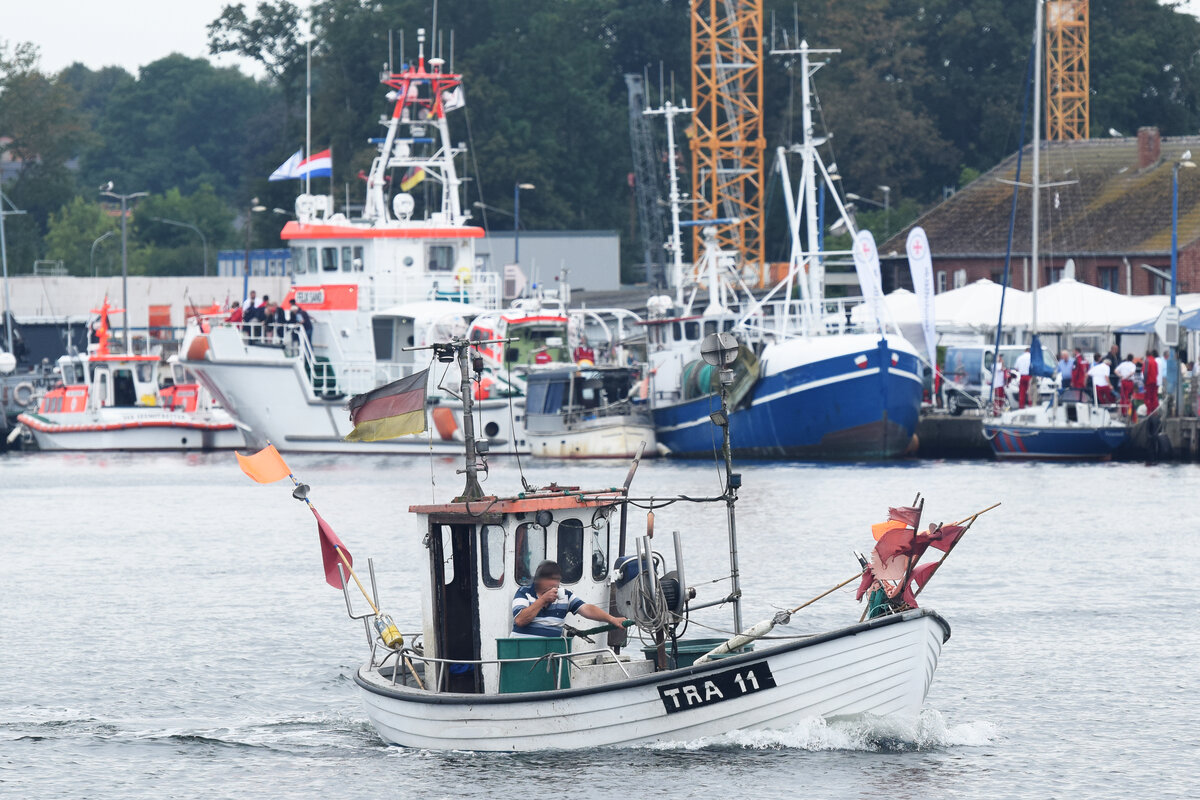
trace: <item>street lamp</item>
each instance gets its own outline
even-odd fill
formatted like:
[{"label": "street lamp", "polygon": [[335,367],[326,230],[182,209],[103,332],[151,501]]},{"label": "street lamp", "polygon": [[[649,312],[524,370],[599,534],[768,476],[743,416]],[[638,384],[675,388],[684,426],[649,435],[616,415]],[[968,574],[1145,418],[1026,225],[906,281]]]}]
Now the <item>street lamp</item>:
[{"label": "street lamp", "polygon": [[[0,265],[2,265],[2,273],[4,289],[4,324],[7,342],[7,351],[13,354],[13,321],[9,288],[4,220],[5,215],[21,215],[27,212],[19,210],[7,199],[2,190],[0,190]],[[13,208],[9,212],[3,208],[6,201]]]},{"label": "street lamp", "polygon": [[[1173,309],[1176,305],[1177,294],[1178,242],[1178,204],[1179,172],[1181,168],[1193,168],[1197,166],[1191,159],[1192,155],[1190,150],[1183,153],[1178,161],[1173,164],[1172,171],[1172,223],[1171,246],[1171,276],[1170,305]],[[1178,338],[1176,344],[1171,347],[1172,357],[1171,368],[1174,372],[1174,382],[1173,403],[1175,414],[1179,415],[1182,402],[1182,382],[1179,375],[1178,352]]]},{"label": "street lamp", "polygon": [[254,213],[260,213],[267,210],[266,206],[261,205],[258,197],[253,197],[246,218],[246,237],[244,263],[243,288],[243,305],[248,297],[248,284],[250,272],[250,254],[252,238],[252,232]]},{"label": "street lamp", "polygon": [[499,213],[508,216],[513,217],[514,213],[479,201],[473,201],[472,206],[479,209]]},{"label": "street lamp", "polygon": [[519,216],[520,212],[519,199],[521,190],[534,190],[535,186],[530,183],[515,183],[514,188],[514,263],[519,266]]},{"label": "street lamp", "polygon": [[201,237],[203,252],[203,273],[206,278],[208,275],[208,254],[206,238],[201,230],[195,225],[189,223],[162,218],[150,218],[154,221],[173,226],[188,228]]},{"label": "street lamp", "polygon": [[858,195],[854,193],[846,193],[845,197],[850,200],[859,201],[867,203],[883,209],[885,212],[885,232],[883,238],[886,239],[890,233],[890,186],[881,185],[877,186],[884,196],[884,202],[881,203],[872,199]]},{"label": "street lamp", "polygon": [[111,230],[96,238],[91,246],[90,257],[90,262],[92,277],[96,278],[97,274],[94,262],[94,255],[96,247],[99,243],[112,236],[116,235],[117,231]]},{"label": "street lamp", "polygon": [[124,195],[112,192],[113,182],[109,180],[101,189],[101,195],[110,197],[119,200],[121,204],[121,232],[122,254],[122,295],[124,324],[123,329],[123,334],[126,351],[131,353],[132,347],[129,332],[129,313],[127,283],[128,272],[127,253],[127,203],[134,199],[147,196],[149,193],[145,191]]}]

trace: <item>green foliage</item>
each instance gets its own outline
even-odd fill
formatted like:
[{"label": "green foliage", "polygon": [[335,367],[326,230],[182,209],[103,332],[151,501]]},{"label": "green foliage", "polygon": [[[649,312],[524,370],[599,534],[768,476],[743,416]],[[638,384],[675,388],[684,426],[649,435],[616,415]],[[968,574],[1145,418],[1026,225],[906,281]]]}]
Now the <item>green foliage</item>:
[{"label": "green foliage", "polygon": [[95,263],[97,273],[104,276],[115,262],[118,272],[120,268],[120,224],[119,215],[113,216],[99,202],[86,200],[77,195],[57,212],[50,215],[45,242],[46,259],[61,260],[71,275],[88,276],[92,274],[92,248],[94,241],[111,232],[117,233],[96,244],[95,251]]},{"label": "green foliage", "polygon": [[[208,246],[208,274],[215,274],[216,250],[239,245],[233,227],[233,210],[217,196],[211,186],[204,184],[193,195],[185,196],[175,187],[163,194],[151,195],[138,203],[133,216],[133,230],[138,240],[149,248],[145,267],[149,274],[183,275],[204,273],[204,243]],[[199,233],[178,223],[193,225],[199,229]]]},{"label": "green foliage", "polygon": [[269,116],[275,94],[269,86],[261,84],[231,68],[217,68],[202,59],[192,59],[175,54],[144,66],[136,82],[118,82],[112,89],[94,125],[102,143],[84,153],[82,163],[84,185],[98,185],[111,179],[120,192],[142,191],[162,192],[176,186],[190,193],[207,183],[223,196],[232,200],[247,178],[266,168],[258,141],[271,139],[280,125]]}]

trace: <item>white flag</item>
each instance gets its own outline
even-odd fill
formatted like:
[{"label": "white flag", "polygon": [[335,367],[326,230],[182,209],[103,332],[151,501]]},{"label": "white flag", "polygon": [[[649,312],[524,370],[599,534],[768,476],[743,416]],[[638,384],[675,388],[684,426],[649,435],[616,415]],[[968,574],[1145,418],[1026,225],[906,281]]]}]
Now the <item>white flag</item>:
[{"label": "white flag", "polygon": [[445,113],[465,106],[465,98],[461,84],[452,89],[442,93],[442,106]]},{"label": "white flag", "polygon": [[926,352],[931,366],[936,365],[936,341],[934,295],[934,286],[931,256],[927,237],[921,226],[915,226],[907,237],[906,248],[914,289],[921,312],[922,329],[925,342]]},{"label": "white flag", "polygon": [[303,159],[303,149],[297,151],[273,172],[269,177],[269,181],[275,181],[295,179],[301,177],[300,170],[300,165]]},{"label": "white flag", "polygon": [[867,305],[870,319],[874,320],[879,333],[884,333],[882,321],[882,288],[879,258],[875,241],[870,231],[865,229],[859,231],[855,238],[853,256],[857,275],[864,300]]}]

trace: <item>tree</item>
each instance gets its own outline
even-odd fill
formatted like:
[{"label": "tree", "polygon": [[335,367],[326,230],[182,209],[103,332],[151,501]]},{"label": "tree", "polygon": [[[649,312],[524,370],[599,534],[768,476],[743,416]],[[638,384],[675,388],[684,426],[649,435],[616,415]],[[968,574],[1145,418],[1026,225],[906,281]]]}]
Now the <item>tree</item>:
[{"label": "tree", "polygon": [[7,144],[0,143],[0,150],[21,165],[17,177],[3,189],[16,205],[27,212],[26,216],[10,218],[6,231],[10,261],[31,264],[41,254],[41,243],[50,213],[63,205],[74,193],[75,181],[66,164],[87,139],[86,120],[77,107],[75,94],[69,86],[39,70],[39,51],[33,44],[23,43],[12,46],[0,42],[0,134],[11,139]]},{"label": "tree", "polygon": [[[106,233],[119,232],[120,219],[108,213],[99,203],[76,196],[57,212],[50,215],[45,242],[46,257],[53,260],[61,260],[70,274],[78,276],[91,276],[92,244]],[[97,246],[95,263],[99,274],[106,274],[104,266],[112,263],[111,253],[117,253],[116,261],[119,265],[120,236],[110,238]]]},{"label": "tree", "polygon": [[184,196],[177,187],[162,194],[152,195],[139,202],[134,211],[132,228],[138,240],[149,247],[146,266],[148,274],[180,275],[203,274],[204,243],[195,232],[187,228],[160,221],[165,220],[194,225],[202,231],[208,246],[209,268],[212,275],[218,248],[239,245],[232,224],[234,215],[232,209],[216,195],[211,186],[204,184],[193,195]]}]

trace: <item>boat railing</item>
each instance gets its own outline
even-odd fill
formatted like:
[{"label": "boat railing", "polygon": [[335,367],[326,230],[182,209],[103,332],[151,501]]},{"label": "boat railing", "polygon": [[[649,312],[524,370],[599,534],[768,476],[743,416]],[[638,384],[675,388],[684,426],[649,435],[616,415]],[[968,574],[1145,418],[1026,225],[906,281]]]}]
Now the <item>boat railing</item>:
[{"label": "boat railing", "polygon": [[624,399],[616,402],[597,407],[587,408],[569,408],[562,416],[567,425],[590,419],[623,416],[629,416],[636,410],[632,400]]},{"label": "boat railing", "polygon": [[446,678],[452,666],[463,666],[480,667],[484,665],[529,664],[531,670],[537,668],[540,661],[546,670],[555,676],[555,689],[561,688],[562,670],[557,667],[562,660],[575,666],[575,659],[608,655],[627,679],[631,674],[611,647],[600,647],[583,651],[562,653],[548,653],[542,656],[499,659],[449,659],[426,656],[409,647],[397,650],[388,648],[377,635],[372,644],[371,668],[382,675],[390,660],[394,660],[391,673],[391,684],[396,685],[404,670],[412,668],[404,662],[419,662],[426,667],[425,672],[429,672],[429,665],[433,666],[435,680],[424,688],[430,691],[439,692],[445,691]]},{"label": "boat railing", "polygon": [[400,305],[437,300],[467,304],[496,311],[501,307],[499,276],[490,272],[474,271],[467,281],[449,272],[442,276],[409,282],[393,287],[362,287],[367,308],[377,311]]}]

